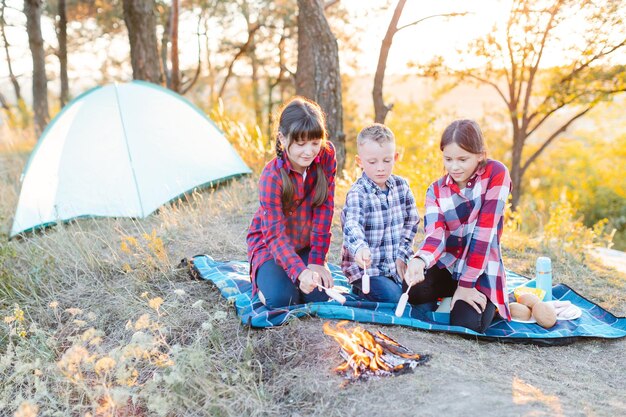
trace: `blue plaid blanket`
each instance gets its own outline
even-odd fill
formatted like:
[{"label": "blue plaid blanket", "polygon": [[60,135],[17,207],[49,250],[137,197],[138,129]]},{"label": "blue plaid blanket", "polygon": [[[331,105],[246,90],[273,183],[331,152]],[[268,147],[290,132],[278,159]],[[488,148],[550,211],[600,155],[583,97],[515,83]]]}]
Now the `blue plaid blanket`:
[{"label": "blue plaid blanket", "polygon": [[[295,317],[314,316],[330,319],[339,319],[389,325],[402,325],[424,330],[454,333],[489,340],[498,340],[506,342],[536,343],[551,345],[570,343],[580,337],[619,338],[626,336],[626,318],[618,318],[580,295],[564,284],[553,286],[553,298],[559,300],[568,300],[582,309],[582,316],[576,320],[560,321],[550,329],[545,329],[536,324],[515,322],[510,322],[500,319],[495,320],[483,335],[463,327],[449,325],[448,315],[434,312],[436,304],[407,305],[403,316],[397,318],[394,313],[397,304],[371,302],[361,300],[350,292],[350,286],[338,266],[329,265],[337,288],[345,290],[346,302],[343,306],[335,301],[312,303],[271,310],[266,308],[256,296],[252,297],[248,263],[239,261],[223,262],[216,261],[209,256],[203,255],[192,258],[192,268],[200,278],[213,282],[219,289],[223,297],[233,302],[243,324],[260,328],[280,325]],[[529,279],[507,270],[507,289],[511,297],[514,289],[519,286],[533,284]]]}]

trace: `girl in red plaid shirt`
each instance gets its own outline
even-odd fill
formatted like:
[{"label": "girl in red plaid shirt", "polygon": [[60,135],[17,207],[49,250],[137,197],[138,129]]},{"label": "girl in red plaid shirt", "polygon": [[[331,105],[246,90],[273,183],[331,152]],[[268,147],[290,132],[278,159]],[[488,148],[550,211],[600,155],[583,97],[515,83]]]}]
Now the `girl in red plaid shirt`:
[{"label": "girl in red plaid shirt", "polygon": [[330,244],[331,235],[330,231],[333,212],[336,168],[335,149],[327,138],[324,115],[318,104],[301,97],[295,97],[284,106],[280,114],[276,136],[276,157],[267,164],[261,173],[259,185],[260,206],[254,216],[248,232],[247,241],[253,291],[268,308],[278,308],[305,302],[326,301],[329,297],[320,289],[319,285],[329,288],[333,286],[331,274],[326,264],[326,257]]},{"label": "girl in red plaid shirt", "polygon": [[405,280],[409,288],[409,303],[418,304],[434,301],[438,298],[451,296],[450,324],[469,328],[482,334],[494,319],[496,308],[503,318],[510,319],[506,286],[506,278],[500,248],[504,209],[510,192],[511,182],[508,170],[502,163],[486,158],[484,139],[478,123],[470,120],[457,120],[445,129],[440,142],[444,165],[447,174],[432,184],[427,190],[424,222],[426,235],[415,256],[409,263]]}]

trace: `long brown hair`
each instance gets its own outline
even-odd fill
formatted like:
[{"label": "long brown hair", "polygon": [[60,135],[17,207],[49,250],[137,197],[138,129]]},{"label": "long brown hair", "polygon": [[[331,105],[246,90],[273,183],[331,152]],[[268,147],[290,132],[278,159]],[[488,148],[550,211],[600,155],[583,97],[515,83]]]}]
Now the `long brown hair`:
[{"label": "long brown hair", "polygon": [[[321,140],[322,144],[320,152],[327,147],[327,133],[324,113],[318,104],[303,97],[297,96],[286,103],[281,109],[276,134],[276,154],[279,161],[286,157],[278,133],[287,139],[287,149],[295,142],[304,142],[314,140]],[[314,189],[313,207],[317,207],[324,203],[328,196],[328,182],[321,163],[316,163],[316,181]],[[283,186],[281,199],[283,208],[283,212],[287,212],[292,203],[295,192],[295,186],[282,163],[279,164]]]},{"label": "long brown hair", "polygon": [[[477,122],[467,119],[461,119],[453,122],[445,129],[442,135],[440,143],[440,150],[442,151],[447,146],[452,143],[456,144],[465,151],[475,154],[486,154],[486,148],[483,134]],[[484,158],[479,166],[486,164],[486,160]]]}]

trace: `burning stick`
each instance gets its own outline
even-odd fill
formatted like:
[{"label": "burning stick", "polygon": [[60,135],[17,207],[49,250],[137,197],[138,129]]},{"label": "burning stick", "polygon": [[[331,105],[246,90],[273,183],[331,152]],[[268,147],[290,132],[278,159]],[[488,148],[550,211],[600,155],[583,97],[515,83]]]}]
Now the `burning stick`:
[{"label": "burning stick", "polygon": [[329,297],[337,301],[341,304],[343,304],[346,302],[346,298],[338,291],[332,288],[328,288],[323,286],[320,284],[318,284],[318,287],[324,290]]},{"label": "burning stick", "polygon": [[343,327],[348,321],[342,321],[333,329],[328,322],[324,323],[324,333],[333,337],[341,346],[340,354],[346,362],[334,369],[338,372],[345,372],[346,378],[353,381],[361,377],[374,377],[389,376],[408,371],[429,360],[429,355],[420,355],[412,352],[388,336],[381,332],[372,333],[359,327],[357,327],[350,331]]}]

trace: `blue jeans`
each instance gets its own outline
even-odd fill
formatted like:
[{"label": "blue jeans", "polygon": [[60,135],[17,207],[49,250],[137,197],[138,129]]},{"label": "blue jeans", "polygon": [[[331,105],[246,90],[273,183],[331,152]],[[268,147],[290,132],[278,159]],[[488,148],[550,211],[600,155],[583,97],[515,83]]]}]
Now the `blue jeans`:
[{"label": "blue jeans", "polygon": [[[435,265],[426,271],[425,280],[413,286],[409,292],[409,303],[414,305],[436,301],[438,298],[449,297],[453,296],[458,286],[458,281],[454,280],[448,270]],[[464,301],[458,299],[450,313],[450,324],[454,326],[460,326],[465,327],[480,333],[484,333],[491,323],[495,315],[496,306],[488,299],[484,312],[478,314],[473,307],[468,304]],[[406,290],[406,283],[403,283],[403,289]]]},{"label": "blue jeans", "polygon": [[[324,291],[317,288],[308,294],[303,293],[293,281],[289,277],[283,268],[272,259],[262,264],[258,269],[256,273],[256,284],[259,291],[264,298],[266,307],[272,309],[286,307],[290,305],[322,301],[328,301],[329,297]],[[306,265],[308,263],[308,259],[310,248],[305,248],[297,253]]]},{"label": "blue jeans", "polygon": [[353,291],[356,295],[369,301],[393,303],[397,303],[402,293],[402,287],[392,279],[385,276],[374,276],[370,278],[370,291],[368,294],[364,294],[361,289],[362,283],[360,279],[352,283]]}]

